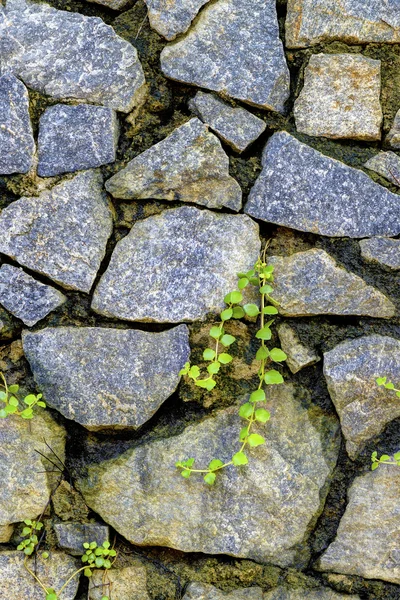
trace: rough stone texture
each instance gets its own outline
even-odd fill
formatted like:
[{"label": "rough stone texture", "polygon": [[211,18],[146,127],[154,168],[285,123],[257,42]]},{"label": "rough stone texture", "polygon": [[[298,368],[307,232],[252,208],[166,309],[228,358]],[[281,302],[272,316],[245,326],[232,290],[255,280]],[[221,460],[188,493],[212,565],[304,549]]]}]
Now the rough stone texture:
[{"label": "rough stone texture", "polygon": [[378,335],[371,335],[344,342],[324,355],[324,372],[330,394],[340,419],[343,434],[346,439],[346,448],[350,457],[354,459],[362,448],[367,440],[383,431],[387,423],[400,416],[400,405],[395,393],[389,391],[377,385],[375,381],[377,377],[385,376],[396,384],[400,381],[400,341],[392,338]]},{"label": "rough stone texture", "polygon": [[173,40],[179,34],[186,32],[189,28],[192,21],[199,11],[201,7],[205,5],[210,0],[171,0],[167,3],[163,0],[145,0],[148,10],[148,16],[151,27],[168,40]]},{"label": "rough stone texture", "polygon": [[369,169],[378,173],[396,185],[400,187],[400,157],[394,152],[389,151],[387,152],[381,152],[367,161],[364,166]]},{"label": "rough stone texture", "polygon": [[23,333],[23,347],[36,381],[43,392],[46,402],[58,410],[66,417],[74,420],[91,430],[106,428],[137,428],[146,422],[175,390],[179,381],[179,372],[189,358],[188,331],[186,326],[182,325],[161,333],[152,333],[136,330],[126,330],[86,327],[70,327],[48,328],[35,333],[27,332]]},{"label": "rough stone texture", "polygon": [[242,203],[242,194],[240,186],[229,174],[229,159],[223,150],[220,142],[199,119],[193,118],[160,142],[130,161],[126,167],[107,181],[106,188],[114,197],[126,199],[144,199],[148,198],[192,202],[212,208],[228,207],[236,211],[240,210]]},{"label": "rough stone texture", "polygon": [[161,68],[166,76],[179,81],[216,91],[220,91],[232,97],[253,105],[282,112],[289,95],[289,75],[279,34],[275,1],[271,0],[226,0],[221,0],[204,8],[198,19],[184,39],[165,47],[161,54]]},{"label": "rough stone texture", "polygon": [[223,592],[211,585],[197,582],[190,583],[182,600],[263,600],[263,593],[261,588],[257,587],[237,589],[229,593]]},{"label": "rough stone texture", "polygon": [[87,17],[75,12],[60,11],[45,4],[28,3],[23,0],[7,0],[6,8],[0,10],[0,38],[2,42],[1,68],[2,74],[11,73],[22,79],[27,86],[53,97],[63,99],[67,98],[83,100],[104,105],[123,112],[128,112],[142,100],[144,92],[144,75],[134,47],[115,34],[112,28],[96,17]]},{"label": "rough stone texture", "polygon": [[361,249],[361,256],[366,260],[372,262],[376,262],[385,267],[395,270],[400,269],[400,240],[391,239],[389,238],[378,237],[366,240],[362,240],[359,242]]},{"label": "rough stone texture", "polygon": [[383,115],[380,103],[381,77],[381,61],[372,59],[356,54],[319,54],[311,56],[309,63],[305,70],[304,86],[294,105],[294,113],[297,130],[311,136],[322,136],[330,138],[348,138],[369,141],[380,140]]},{"label": "rough stone texture", "polygon": [[104,257],[107,241],[112,231],[112,214],[102,187],[102,177],[97,172],[87,171],[55,186],[49,191],[42,192],[39,197],[24,197],[12,203],[0,213],[0,251],[16,260],[22,265],[49,277],[66,288],[89,292],[96,276],[101,262]]},{"label": "rough stone texture", "polygon": [[262,161],[263,169],[250,194],[244,211],[256,218],[299,230],[334,237],[367,237],[379,235],[391,236],[400,233],[400,209],[399,196],[372,181],[367,174],[326,156],[299,141],[286,132],[278,132],[271,137],[264,150]]},{"label": "rough stone texture", "polygon": [[237,286],[237,272],[250,270],[257,260],[260,249],[258,226],[246,216],[238,215],[217,214],[192,207],[180,207],[138,222],[133,227],[130,233],[117,244],[107,270],[100,280],[93,297],[92,309],[101,314],[134,321],[178,322],[202,319],[210,312],[216,312],[224,308],[223,297]]},{"label": "rough stone texture", "polygon": [[151,600],[148,594],[146,585],[147,581],[146,568],[138,562],[134,565],[119,569],[112,569],[108,572],[107,577],[108,585],[103,586],[103,580],[104,570],[94,570],[93,575],[89,580],[89,591],[88,600],[101,600],[103,594],[108,595],[114,600]]},{"label": "rough stone texture", "polygon": [[319,561],[319,568],[324,571],[333,571],[337,573],[352,574],[371,579],[377,579],[400,584],[400,569],[399,546],[400,526],[398,516],[398,501],[400,489],[400,470],[389,466],[381,465],[377,470],[356,478],[348,493],[348,502],[345,513],[340,522],[335,541],[330,545]]},{"label": "rough stone texture", "polygon": [[[24,567],[24,554],[20,551],[0,552],[1,591],[4,599],[11,600],[20,600],[24,598],[29,598],[29,600],[43,600],[44,596],[44,592],[40,586],[36,584],[32,577]],[[30,569],[36,564],[36,573],[43,583],[48,588],[53,587],[59,590],[65,582],[80,565],[78,561],[70,556],[60,552],[52,552],[50,558],[46,560],[41,558],[39,553],[38,557],[35,562],[33,560]],[[79,578],[74,577],[64,590],[62,596],[63,600],[74,600],[79,586]]]},{"label": "rough stone texture", "polygon": [[392,148],[396,150],[400,150],[400,109],[395,116],[394,122],[385,140],[386,143]]},{"label": "rough stone texture", "polygon": [[109,108],[83,104],[76,106],[71,106],[59,104],[46,109],[40,119],[38,143],[39,160],[38,167],[38,175],[45,177],[56,175],[61,173],[94,168],[115,161],[116,149],[118,138],[118,123],[115,111]]},{"label": "rough stone texture", "polygon": [[14,530],[14,526],[12,525],[0,525],[0,543],[6,543],[10,540]]},{"label": "rough stone texture", "polygon": [[23,83],[12,75],[5,75],[0,78],[0,174],[25,173],[29,171],[32,165],[35,146],[29,112],[29,99],[28,92]]},{"label": "rough stone texture", "polygon": [[303,344],[298,337],[296,331],[286,323],[283,323],[278,326],[277,332],[280,340],[281,348],[287,355],[286,363],[292,373],[296,373],[301,370],[301,369],[314,364],[320,360],[320,357],[312,350]]},{"label": "rough stone texture", "polygon": [[243,151],[263,133],[266,128],[266,123],[251,113],[244,109],[239,107],[233,107],[212,94],[206,93],[199,91],[196,95],[189,103],[190,109],[199,116],[199,118],[218,134],[221,139],[239,153]]},{"label": "rough stone texture", "polygon": [[109,530],[108,526],[97,523],[86,523],[84,524],[72,522],[66,523],[55,523],[53,526],[57,538],[58,546],[70,554],[81,557],[84,551],[83,543],[95,541],[100,547],[105,541],[109,541]]},{"label": "rough stone texture", "polygon": [[286,45],[291,48],[311,46],[323,42],[338,40],[351,44],[374,42],[400,43],[400,6],[396,0],[367,0],[325,0],[288,0],[288,8],[286,22]]},{"label": "rough stone texture", "polygon": [[87,478],[81,479],[79,485],[87,504],[122,535],[134,544],[172,547],[185,552],[221,553],[284,566],[301,561],[308,555],[306,539],[310,528],[322,508],[325,487],[336,461],[338,449],[338,426],[335,418],[323,414],[313,405],[311,416],[301,403],[295,399],[292,386],[281,385],[271,388],[267,407],[273,416],[268,423],[257,428],[268,440],[267,444],[250,451],[249,465],[242,468],[229,467],[217,480],[215,487],[206,486],[199,476],[184,481],[174,465],[177,461],[193,456],[198,466],[209,463],[210,459],[217,457],[224,461],[229,460],[238,447],[237,437],[240,424],[235,406],[223,410],[195,425],[187,427],[182,434],[131,449],[113,460],[89,465]]},{"label": "rough stone texture", "polygon": [[28,275],[21,269],[5,264],[0,269],[0,302],[10,313],[19,318],[28,326],[32,326],[42,319],[66,301],[66,297],[53,287],[43,284],[37,281],[32,277]]},{"label": "rough stone texture", "polygon": [[269,592],[264,594],[263,600],[360,600],[360,596],[356,595],[341,594],[333,591],[328,588],[307,589],[303,588],[289,588],[282,586],[281,587],[274,589]]},{"label": "rough stone texture", "polygon": [[281,314],[287,316],[302,316],[323,314],[344,315],[363,315],[382,318],[392,318],[395,313],[395,308],[391,301],[374,287],[367,285],[363,279],[338,266],[333,258],[323,250],[317,249],[313,249],[303,252],[299,252],[287,257],[275,256],[269,258],[269,264],[274,265],[276,277],[274,285],[274,297],[279,304],[278,309]]},{"label": "rough stone texture", "polygon": [[96,3],[107,7],[115,10],[119,10],[125,7],[130,1],[131,0],[87,0],[87,1]]}]

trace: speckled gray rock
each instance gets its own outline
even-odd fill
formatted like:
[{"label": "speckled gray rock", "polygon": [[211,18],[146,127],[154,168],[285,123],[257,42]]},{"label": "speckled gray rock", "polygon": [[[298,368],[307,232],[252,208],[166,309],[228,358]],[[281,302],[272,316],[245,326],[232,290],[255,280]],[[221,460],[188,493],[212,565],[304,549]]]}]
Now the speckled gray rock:
[{"label": "speckled gray rock", "polygon": [[135,564],[120,569],[116,568],[111,569],[107,574],[107,578],[109,585],[103,585],[104,579],[104,570],[94,570],[93,575],[89,580],[88,600],[101,600],[104,594],[109,596],[114,600],[150,600],[150,596],[147,592],[147,579],[146,568],[137,560]]},{"label": "speckled gray rock", "polygon": [[89,292],[105,253],[107,241],[112,231],[112,214],[102,187],[102,178],[99,173],[88,171],[76,175],[73,179],[65,181],[44,192],[38,197],[24,197],[8,205],[0,214],[0,251],[16,260],[22,265],[49,277],[66,288]]},{"label": "speckled gray rock", "polygon": [[356,595],[340,594],[328,588],[289,588],[282,586],[272,590],[269,592],[264,594],[263,600],[360,600],[360,596]]},{"label": "speckled gray rock", "polygon": [[327,383],[329,392],[340,419],[342,431],[346,441],[346,448],[350,457],[354,459],[363,447],[367,440],[383,431],[387,423],[400,416],[400,404],[396,394],[376,384],[376,378],[385,376],[395,383],[400,382],[400,341],[389,337],[377,335],[370,335],[341,343],[332,350],[324,354],[324,373]]},{"label": "speckled gray rock", "polygon": [[148,16],[151,27],[168,40],[173,40],[179,34],[186,32],[189,28],[192,21],[199,11],[201,7],[205,5],[210,0],[169,0],[167,4],[164,0],[144,0],[148,8]]},{"label": "speckled gray rock", "polygon": [[96,17],[87,17],[75,12],[60,11],[45,4],[30,3],[23,0],[7,0],[6,8],[0,10],[0,37],[2,41],[1,74],[12,73],[22,79],[27,86],[53,97],[63,99],[68,98],[87,101],[104,105],[119,111],[128,112],[142,101],[145,81],[143,71],[134,47],[115,34],[112,28]]},{"label": "speckled gray rock", "polygon": [[223,297],[237,286],[237,272],[250,270],[257,260],[260,249],[258,226],[248,217],[241,215],[216,214],[192,207],[179,207],[135,223],[130,233],[117,244],[107,270],[102,277],[93,295],[92,307],[97,313],[133,321],[178,322],[202,319],[210,312],[217,312],[224,307]]},{"label": "speckled gray rock", "polygon": [[71,172],[93,168],[115,161],[116,149],[118,138],[118,123],[115,111],[109,108],[84,104],[73,106],[59,104],[47,108],[40,119],[38,142],[39,161],[38,166],[38,175],[44,177],[51,176],[66,172]]},{"label": "speckled gray rock", "polygon": [[227,592],[223,592],[212,585],[198,582],[191,582],[189,585],[183,598],[183,600],[263,600],[263,594],[262,589],[258,587],[242,588],[235,590],[229,593]]},{"label": "speckled gray rock", "polygon": [[29,112],[29,98],[27,89],[22,82],[12,75],[3,75],[0,80],[0,174],[25,173],[29,171],[32,165],[35,146]]},{"label": "speckled gray rock", "polygon": [[98,523],[83,523],[69,522],[67,523],[55,523],[53,527],[57,538],[58,546],[70,554],[76,556],[82,556],[83,552],[84,552],[83,543],[88,542],[96,542],[100,547],[104,542],[109,541],[109,527]]},{"label": "speckled gray rock", "polygon": [[400,157],[394,152],[389,151],[387,152],[381,152],[376,155],[367,161],[364,166],[369,169],[381,175],[396,185],[400,187]]},{"label": "speckled gray rock", "polygon": [[395,116],[394,122],[385,140],[386,143],[392,148],[396,150],[400,150],[400,109]]},{"label": "speckled gray rock", "polygon": [[179,383],[179,372],[189,358],[188,329],[182,325],[161,333],[151,333],[142,331],[87,327],[70,327],[48,328],[35,333],[25,332],[23,336],[23,347],[36,381],[42,391],[47,403],[61,412],[65,417],[76,421],[91,430],[131,428],[136,429],[150,419],[163,402],[173,393]]},{"label": "speckled gray rock", "polygon": [[114,10],[120,10],[126,6],[130,1],[131,0],[88,0],[86,1],[92,2],[105,6]]},{"label": "speckled gray rock", "polygon": [[400,240],[380,237],[370,239],[362,240],[359,242],[361,250],[361,255],[366,261],[378,263],[383,266],[395,270],[400,269]]},{"label": "speckled gray rock", "polygon": [[[44,592],[40,586],[35,584],[33,579],[24,566],[24,556],[22,552],[18,551],[10,551],[6,552],[0,552],[0,560],[1,582],[3,598],[9,600],[20,600],[24,598],[29,598],[29,600],[43,600],[44,596]],[[50,558],[46,560],[40,557],[40,552],[34,562],[35,571],[40,579],[47,588],[53,587],[58,590],[61,588],[66,581],[80,565],[77,560],[66,554],[59,552],[52,552]],[[75,576],[63,591],[63,600],[74,600],[79,587],[79,578]]]},{"label": "speckled gray rock", "polygon": [[288,6],[286,22],[286,45],[291,48],[311,46],[323,42],[338,40],[351,44],[374,42],[400,43],[400,6],[397,0],[344,0],[292,0],[288,0]]},{"label": "speckled gray rock", "polygon": [[229,159],[218,140],[199,119],[194,118],[175,130],[166,138],[136,157],[123,169],[106,182],[106,188],[115,198],[130,199],[145,199],[149,198],[196,203],[211,208],[220,208],[224,206],[239,211],[242,205],[242,191],[236,180],[229,175]]},{"label": "speckled gray rock", "polygon": [[199,467],[216,457],[227,461],[238,448],[237,436],[240,425],[235,406],[221,411],[197,424],[188,427],[179,435],[145,444],[127,451],[114,460],[89,464],[87,477],[80,480],[79,485],[87,504],[122,535],[136,545],[166,546],[186,552],[200,552],[208,554],[226,554],[284,566],[300,563],[308,557],[307,537],[323,505],[326,489],[338,452],[338,424],[334,417],[323,414],[314,406],[310,408],[312,414],[295,398],[292,386],[271,386],[267,407],[273,418],[265,425],[260,425],[258,431],[267,437],[268,443],[251,451],[248,465],[243,468],[230,467],[217,480],[215,487],[209,488],[197,475],[185,481],[175,467],[176,461],[192,456]]},{"label": "speckled gray rock", "polygon": [[322,136],[330,138],[348,138],[369,141],[380,140],[383,115],[380,103],[381,77],[381,61],[372,59],[356,54],[318,54],[312,55],[305,70],[304,85],[302,90],[294,105],[294,113],[297,130],[311,136]]},{"label": "speckled gray rock", "polygon": [[27,326],[32,326],[42,319],[66,301],[66,297],[56,289],[52,287],[39,282],[32,277],[28,275],[21,269],[8,265],[3,265],[0,269],[0,303],[12,314],[23,321]]},{"label": "speckled gray rock", "polygon": [[395,308],[390,300],[374,287],[367,285],[363,279],[338,266],[333,258],[323,250],[317,249],[312,249],[304,252],[299,252],[287,257],[275,256],[269,258],[269,264],[274,265],[275,271],[274,296],[279,305],[278,309],[281,314],[287,316],[302,316],[323,314],[342,315],[362,315],[383,318],[392,318],[395,313]]},{"label": "speckled gray rock", "polygon": [[14,530],[14,526],[12,525],[0,525],[0,543],[8,543],[12,536]]},{"label": "speckled gray rock", "polygon": [[316,353],[301,342],[295,330],[290,325],[283,323],[278,326],[277,331],[282,349],[287,355],[286,363],[292,373],[296,373],[301,370],[301,369],[314,364],[320,360],[320,358]]},{"label": "speckled gray rock", "polygon": [[289,96],[289,73],[279,35],[275,1],[269,0],[222,0],[205,6],[197,21],[183,39],[164,48],[161,54],[161,67],[165,75],[172,79],[216,91],[220,91],[232,97],[253,105],[283,112],[285,102]]},{"label": "speckled gray rock", "polygon": [[367,473],[355,479],[348,492],[348,501],[344,515],[340,522],[335,541],[328,548],[321,558],[318,566],[320,570],[359,576],[369,579],[377,579],[400,584],[400,572],[399,541],[400,529],[398,515],[398,501],[400,490],[400,470],[395,467],[381,465],[376,471]]},{"label": "speckled gray rock", "polygon": [[235,108],[213,95],[199,91],[189,104],[190,109],[205,123],[225,142],[238,152],[242,152],[263,133],[266,128],[266,123],[251,113],[240,107]]},{"label": "speckled gray rock", "polygon": [[296,229],[333,237],[367,237],[379,235],[391,236],[400,233],[400,207],[399,196],[390,192],[385,188],[373,182],[366,173],[333,159],[302,143],[286,132],[278,132],[271,137],[264,150],[262,161],[263,169],[250,193],[244,212],[258,219]]}]

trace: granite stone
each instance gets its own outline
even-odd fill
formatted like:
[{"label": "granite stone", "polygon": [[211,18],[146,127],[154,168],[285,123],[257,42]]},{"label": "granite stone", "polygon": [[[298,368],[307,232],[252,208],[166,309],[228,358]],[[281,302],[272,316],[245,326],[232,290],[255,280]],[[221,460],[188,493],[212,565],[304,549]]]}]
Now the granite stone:
[{"label": "granite stone", "polygon": [[169,45],[161,52],[161,68],[165,75],[174,80],[221,92],[229,96],[258,107],[284,112],[284,105],[289,96],[289,74],[279,33],[275,0],[249,0],[245,3],[241,0],[219,0],[219,2],[206,5],[190,30],[183,39]]},{"label": "granite stone", "polygon": [[326,587],[316,588],[292,588],[281,586],[264,594],[263,600],[360,600],[359,595],[351,595],[338,593]]},{"label": "granite stone", "polygon": [[261,587],[241,588],[237,589],[231,592],[223,592],[212,585],[198,582],[190,583],[182,600],[263,600],[263,593]]},{"label": "granite stone", "polygon": [[392,149],[399,150],[400,148],[400,109],[396,114],[393,124],[385,140],[385,141]]},{"label": "granite stone", "polygon": [[126,6],[130,1],[131,0],[87,0],[87,1],[96,3],[107,7],[108,8],[115,10],[120,10]]},{"label": "granite stone", "polygon": [[392,236],[400,233],[400,207],[399,196],[371,180],[366,173],[322,154],[285,132],[278,132],[271,137],[264,150],[262,160],[263,169],[251,191],[245,209],[246,213],[258,219],[296,229],[326,236],[362,238],[380,235]]},{"label": "granite stone", "polygon": [[365,260],[379,264],[390,269],[396,270],[400,269],[400,240],[380,237],[370,239],[362,240],[359,242],[361,250],[361,255]]},{"label": "granite stone", "polygon": [[281,348],[287,355],[286,363],[293,374],[308,366],[314,365],[321,359],[316,353],[301,342],[295,330],[290,325],[283,323],[278,326],[277,331],[279,337]]},{"label": "granite stone", "polygon": [[381,175],[400,188],[400,157],[395,153],[391,151],[380,152],[365,163],[365,167]]},{"label": "granite stone", "polygon": [[8,543],[10,540],[13,534],[14,530],[14,526],[12,525],[0,525],[0,543]]},{"label": "granite stone", "polygon": [[201,7],[208,3],[210,0],[169,0],[167,4],[164,0],[144,0],[148,9],[148,16],[151,27],[168,40],[174,40],[178,34],[185,33],[189,28],[193,19],[195,18]]},{"label": "granite stone", "polygon": [[102,600],[104,594],[109,596],[114,600],[151,600],[147,590],[147,579],[146,568],[137,560],[135,564],[120,568],[113,568],[108,571],[106,581],[104,586],[104,571],[95,569],[92,576],[89,580],[88,600]]},{"label": "granite stone", "polygon": [[99,547],[105,542],[109,542],[109,527],[98,523],[86,523],[70,522],[64,523],[60,522],[53,525],[59,547],[72,555],[81,557],[84,551],[83,544],[87,542],[96,542]]}]

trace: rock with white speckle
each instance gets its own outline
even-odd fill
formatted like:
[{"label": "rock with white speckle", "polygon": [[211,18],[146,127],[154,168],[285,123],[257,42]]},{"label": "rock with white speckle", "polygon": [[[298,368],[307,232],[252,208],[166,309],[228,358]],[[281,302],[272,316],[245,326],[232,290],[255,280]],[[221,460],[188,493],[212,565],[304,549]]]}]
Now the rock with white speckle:
[{"label": "rock with white speckle", "polygon": [[381,175],[399,187],[400,187],[400,157],[395,153],[391,151],[386,152],[381,152],[376,155],[367,161],[364,166],[369,169]]},{"label": "rock with white speckle", "polygon": [[383,266],[393,270],[397,270],[400,269],[400,240],[381,237],[378,237],[359,241],[361,252],[361,256],[369,262],[378,263]]}]

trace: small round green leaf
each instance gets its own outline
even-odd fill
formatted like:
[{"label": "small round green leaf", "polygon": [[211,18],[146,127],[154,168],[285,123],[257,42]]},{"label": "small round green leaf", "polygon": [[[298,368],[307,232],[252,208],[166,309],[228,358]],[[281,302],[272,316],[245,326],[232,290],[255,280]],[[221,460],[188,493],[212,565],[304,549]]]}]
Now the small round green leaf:
[{"label": "small round green leaf", "polygon": [[272,361],[277,362],[281,362],[286,360],[287,359],[287,355],[281,349],[277,348],[273,348],[273,349],[269,351],[270,357]]},{"label": "small round green leaf", "polygon": [[215,473],[207,473],[204,477],[204,481],[209,485],[213,485],[215,483],[216,475]]},{"label": "small round green leaf", "polygon": [[232,315],[234,319],[240,319],[244,317],[245,313],[242,307],[240,306],[237,306],[233,307],[233,315]]},{"label": "small round green leaf", "polygon": [[214,350],[210,348],[206,348],[203,353],[203,359],[209,361],[213,360],[215,356],[215,350]]},{"label": "small round green leaf", "polygon": [[253,405],[250,403],[246,403],[242,405],[239,410],[239,416],[246,419],[250,418],[253,412]]},{"label": "small round green leaf", "polygon": [[374,462],[373,464],[372,462],[371,469],[372,470],[376,470],[378,468],[379,464],[379,462]]},{"label": "small round green leaf", "polygon": [[241,290],[245,288],[249,283],[249,281],[247,277],[242,277],[244,278],[240,278],[238,284],[238,288]]},{"label": "small round green leaf", "polygon": [[263,312],[265,314],[270,315],[274,315],[278,314],[278,309],[275,307],[271,305],[264,307]]},{"label": "small round green leaf", "polygon": [[13,396],[11,398],[10,396],[9,403],[10,405],[16,407],[18,407],[19,403],[17,398]]},{"label": "small round green leaf", "polygon": [[195,382],[196,386],[208,390],[206,391],[210,391],[215,387],[216,383],[211,377],[210,378],[202,380],[198,380]]},{"label": "small round green leaf", "polygon": [[243,296],[242,296],[241,292],[237,291],[233,291],[230,295],[231,298],[230,301],[233,304],[237,304],[243,300]]},{"label": "small round green leaf", "polygon": [[232,356],[226,353],[221,353],[218,357],[219,362],[225,365],[226,364],[230,363],[233,359]]},{"label": "small round green leaf", "polygon": [[223,462],[221,460],[217,459],[213,459],[210,463],[208,468],[212,471],[218,469],[223,466]]},{"label": "small round green leaf", "polygon": [[189,470],[184,470],[181,472],[181,476],[185,478],[189,478],[191,474],[191,471]]},{"label": "small round green leaf", "polygon": [[232,456],[232,463],[236,466],[245,465],[249,462],[248,461],[246,454],[243,452],[238,452]]},{"label": "small round green leaf", "polygon": [[265,346],[261,346],[258,350],[256,354],[256,359],[259,360],[265,360],[268,358],[269,354],[269,352]]},{"label": "small round green leaf", "polygon": [[232,308],[228,308],[221,312],[220,316],[222,321],[226,321],[232,318],[233,314],[233,310]]},{"label": "small round green leaf", "polygon": [[247,438],[248,444],[252,447],[256,447],[265,443],[265,438],[262,436],[258,434],[252,433],[254,434],[249,435],[248,440]]},{"label": "small round green leaf", "polygon": [[248,427],[243,427],[240,431],[239,437],[239,441],[242,443],[245,441],[249,434]]},{"label": "small round green leaf", "polygon": [[210,329],[210,336],[215,339],[218,339],[223,333],[222,327],[214,326]]},{"label": "small round green leaf", "polygon": [[221,343],[224,347],[228,347],[229,346],[236,341],[236,339],[235,337],[231,335],[226,334],[224,335],[223,335],[220,341],[221,341]]},{"label": "small round green leaf", "polygon": [[255,416],[257,421],[262,423],[266,423],[270,418],[270,414],[267,410],[263,409],[257,409],[255,412]]},{"label": "small round green leaf", "polygon": [[260,311],[259,310],[258,306],[255,304],[245,304],[244,307],[243,307],[246,314],[251,317],[254,317],[258,315]]},{"label": "small round green leaf", "polygon": [[260,402],[265,400],[267,398],[263,389],[258,389],[251,393],[250,398],[250,402]]},{"label": "small round green leaf", "polygon": [[217,362],[213,362],[207,366],[207,371],[211,374],[216,374],[219,372],[220,368],[220,362],[216,361]]},{"label": "small round green leaf", "polygon": [[272,333],[269,327],[265,326],[267,327],[265,327],[261,329],[256,332],[256,338],[264,340],[270,340],[272,336]]},{"label": "small round green leaf", "polygon": [[282,384],[284,381],[282,376],[278,371],[274,370],[270,370],[265,374],[264,379],[265,383],[268,384]]},{"label": "small round green leaf", "polygon": [[260,291],[261,294],[269,294],[273,292],[273,288],[270,285],[266,284],[266,285],[261,286],[259,291]]},{"label": "small round green leaf", "polygon": [[92,576],[92,572],[91,569],[87,568],[84,570],[84,574],[85,576],[90,578]]}]

